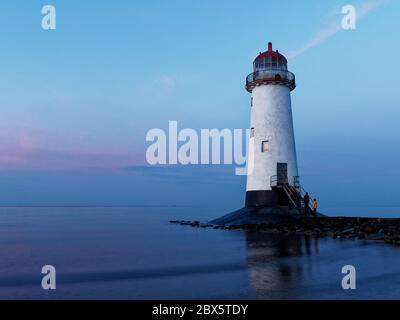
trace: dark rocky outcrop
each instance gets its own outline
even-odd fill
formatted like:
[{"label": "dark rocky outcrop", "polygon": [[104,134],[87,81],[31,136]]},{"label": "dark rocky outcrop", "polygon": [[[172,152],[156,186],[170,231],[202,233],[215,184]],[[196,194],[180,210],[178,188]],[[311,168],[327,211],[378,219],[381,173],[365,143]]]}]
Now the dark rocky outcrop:
[{"label": "dark rocky outcrop", "polygon": [[334,239],[358,239],[374,241],[383,241],[390,244],[400,245],[400,219],[378,218],[344,217],[328,217],[324,216],[312,217],[307,217],[296,214],[292,214],[282,215],[270,213],[266,219],[266,215],[255,216],[250,219],[248,217],[241,219],[241,213],[236,212],[231,216],[228,215],[224,217],[204,224],[199,222],[183,221],[171,221],[169,222],[195,227],[199,227],[230,230],[236,230],[240,229],[247,230],[256,230],[260,232],[266,232],[284,234],[300,234],[318,237],[330,237]]}]

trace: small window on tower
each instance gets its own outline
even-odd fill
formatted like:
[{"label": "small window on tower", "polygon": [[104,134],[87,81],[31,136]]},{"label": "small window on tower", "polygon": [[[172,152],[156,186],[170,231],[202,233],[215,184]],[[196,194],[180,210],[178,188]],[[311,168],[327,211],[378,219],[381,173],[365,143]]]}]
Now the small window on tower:
[{"label": "small window on tower", "polygon": [[250,131],[250,138],[253,138],[254,136],[254,128],[251,128]]},{"label": "small window on tower", "polygon": [[269,150],[269,141],[267,140],[263,141],[262,142],[262,152],[268,152]]},{"label": "small window on tower", "polygon": [[253,105],[253,97],[251,97],[251,108]]}]

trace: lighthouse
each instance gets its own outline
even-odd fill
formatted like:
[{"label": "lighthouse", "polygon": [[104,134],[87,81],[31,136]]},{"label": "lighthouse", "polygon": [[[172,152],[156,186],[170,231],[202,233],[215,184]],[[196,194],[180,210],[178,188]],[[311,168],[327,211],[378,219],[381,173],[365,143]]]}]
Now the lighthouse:
[{"label": "lighthouse", "polygon": [[[253,64],[253,72],[246,77],[246,90],[251,94],[250,119],[250,132],[247,165],[248,166],[245,207],[213,220],[209,223],[220,225],[249,225],[282,222],[301,217],[311,210],[304,200],[305,192],[300,183],[298,171],[291,101],[291,93],[296,87],[295,75],[289,71],[287,59],[277,50],[273,50],[272,43],[268,43],[267,51],[259,53]],[[319,213],[315,213],[316,216],[324,216]]]},{"label": "lighthouse", "polygon": [[299,182],[291,102],[291,92],[296,88],[295,75],[289,71],[287,59],[277,50],[273,50],[272,43],[268,43],[268,51],[262,52],[255,58],[253,65],[253,71],[246,79],[246,89],[251,95],[251,105],[250,109],[251,117],[248,158],[249,168],[247,177],[246,200],[246,207],[256,207],[260,206],[271,207],[290,205],[299,206]]}]

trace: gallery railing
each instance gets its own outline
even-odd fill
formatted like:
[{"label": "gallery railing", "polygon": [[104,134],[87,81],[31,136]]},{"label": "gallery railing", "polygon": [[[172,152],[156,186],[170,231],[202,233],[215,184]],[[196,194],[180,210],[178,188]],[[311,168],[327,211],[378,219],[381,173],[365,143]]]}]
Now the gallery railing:
[{"label": "gallery railing", "polygon": [[246,88],[250,93],[257,85],[268,84],[280,84],[287,85],[292,91],[296,86],[295,79],[295,75],[288,71],[276,69],[268,69],[266,70],[260,70],[253,73],[247,76],[246,81]]}]

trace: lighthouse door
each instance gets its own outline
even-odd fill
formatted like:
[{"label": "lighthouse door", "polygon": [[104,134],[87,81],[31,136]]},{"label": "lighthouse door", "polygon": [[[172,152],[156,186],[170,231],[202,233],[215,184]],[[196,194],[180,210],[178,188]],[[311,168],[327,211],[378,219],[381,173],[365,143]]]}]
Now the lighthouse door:
[{"label": "lighthouse door", "polygon": [[288,183],[288,167],[287,163],[277,163],[277,176],[278,184],[284,184]]}]

